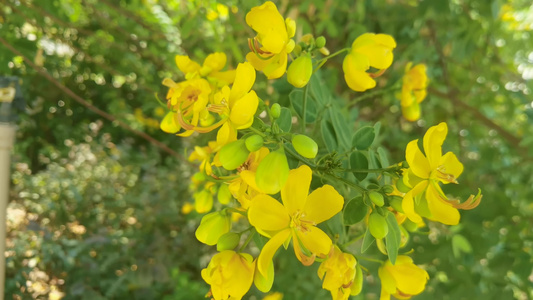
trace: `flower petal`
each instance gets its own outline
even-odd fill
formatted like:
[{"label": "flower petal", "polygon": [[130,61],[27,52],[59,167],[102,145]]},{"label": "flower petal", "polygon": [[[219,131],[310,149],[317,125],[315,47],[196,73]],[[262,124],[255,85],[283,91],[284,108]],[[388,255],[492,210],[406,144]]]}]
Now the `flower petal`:
[{"label": "flower petal", "polygon": [[409,165],[412,172],[418,177],[425,179],[429,178],[431,171],[430,166],[428,160],[420,150],[417,144],[419,139],[412,141],[407,145],[406,150],[406,160]]},{"label": "flower petal", "polygon": [[186,55],[176,55],[175,60],[176,64],[181,71],[186,74],[192,73],[200,70],[201,66],[197,63],[193,61]]},{"label": "flower petal", "polygon": [[448,129],[446,123],[443,122],[435,126],[430,127],[424,136],[423,141],[423,145],[426,156],[429,162],[430,167],[432,170],[436,169],[439,165],[441,159],[442,153],[442,145],[446,137]]},{"label": "flower petal", "polygon": [[406,193],[402,201],[402,208],[404,211],[404,213],[412,222],[417,223],[423,222],[421,216],[415,212],[415,208],[414,197],[421,193],[427,187],[428,181],[424,180],[416,185],[413,189]]},{"label": "flower petal", "polygon": [[257,267],[259,271],[264,277],[268,277],[268,273],[270,265],[272,262],[273,257],[277,250],[290,236],[291,230],[289,229],[285,229],[275,235],[265,244],[260,253],[258,259],[257,263]]},{"label": "flower petal", "polygon": [[428,207],[432,215],[432,219],[441,223],[448,225],[456,225],[459,223],[460,217],[459,211],[449,203],[444,202],[447,200],[442,199],[437,190],[431,185],[427,188],[426,197],[428,203]]},{"label": "flower petal", "polygon": [[316,225],[317,224],[329,219],[335,215],[342,210],[344,202],[344,198],[330,185],[324,185],[324,186],[313,191],[307,198],[307,200],[303,209],[304,214],[302,218],[309,221],[313,221]]},{"label": "flower petal", "polygon": [[264,49],[267,51],[274,53],[280,53],[285,46],[285,44],[288,40],[287,30],[285,25],[285,21],[277,9],[276,5],[270,1],[266,1],[263,5],[252,8],[250,12],[247,13],[246,18],[246,22],[251,28],[257,32]]},{"label": "flower petal", "polygon": [[[302,245],[303,246],[312,253],[318,256],[324,256],[328,254],[331,250],[332,242],[329,236],[320,229],[314,226],[307,226],[308,231],[303,232],[299,230],[296,231],[297,236]],[[294,240],[293,240],[293,243],[299,242]]]},{"label": "flower petal", "polygon": [[226,55],[226,54],[222,52],[216,52],[211,54],[206,57],[203,63],[203,67],[205,67],[209,68],[211,72],[220,71],[225,65],[227,60]]},{"label": "flower petal", "polygon": [[278,54],[274,55],[270,60],[267,61],[271,62],[263,69],[264,74],[266,75],[268,79],[275,79],[279,78],[284,75],[285,72],[287,68],[287,51],[283,51]]},{"label": "flower petal", "polygon": [[236,129],[241,129],[248,128],[251,124],[253,122],[253,118],[256,112],[259,103],[258,98],[256,93],[252,90],[241,98],[236,100],[231,110],[230,117],[231,122],[235,125]]},{"label": "flower petal", "polygon": [[289,215],[293,215],[297,211],[303,209],[307,198],[312,177],[312,171],[307,165],[303,165],[298,168],[291,170],[289,173],[288,178],[285,184],[281,190],[281,197],[286,210]]},{"label": "flower petal", "polygon": [[455,154],[451,152],[447,152],[446,154],[441,157],[439,164],[443,168],[442,172],[452,176],[448,179],[444,179],[439,177],[440,181],[446,184],[453,182],[456,182],[456,180],[462,173],[464,168],[461,162],[457,158]]},{"label": "flower petal", "polygon": [[289,227],[290,223],[290,218],[282,204],[273,198],[267,195],[262,194],[257,196],[253,199],[248,212],[248,218],[251,225],[265,231],[278,231]]},{"label": "flower petal", "polygon": [[253,85],[255,81],[256,77],[256,72],[252,65],[248,61],[243,63],[239,63],[236,69],[235,81],[231,89],[229,103],[230,108],[233,107],[235,101],[243,97],[245,94],[249,92]]},{"label": "flower petal", "polygon": [[376,87],[376,81],[370,77],[366,72],[370,66],[367,56],[357,53],[351,52],[345,58],[343,62],[344,77],[347,84],[352,90],[360,92]]},{"label": "flower petal", "polygon": [[402,256],[398,256],[399,259],[394,266],[390,266],[389,269],[396,282],[396,286],[403,294],[412,295],[416,295],[422,292],[425,288],[426,282],[429,277],[428,273],[411,262],[402,262],[401,259]]}]

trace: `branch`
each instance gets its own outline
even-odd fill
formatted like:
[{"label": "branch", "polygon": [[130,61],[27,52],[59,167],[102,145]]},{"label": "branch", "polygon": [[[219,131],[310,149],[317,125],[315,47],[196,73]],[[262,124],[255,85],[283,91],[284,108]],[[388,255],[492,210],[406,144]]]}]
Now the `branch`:
[{"label": "branch", "polygon": [[145,133],[134,129],[122,121],[117,119],[112,115],[100,109],[79,96],[67,87],[62,84],[56,79],[51,76],[44,68],[36,66],[33,62],[16,49],[9,43],[7,41],[0,37],[0,42],[13,53],[18,56],[22,57],[26,64],[33,68],[35,70],[58,88],[77,102],[104,118],[119,125],[121,127],[148,141],[153,145],[174,156],[184,161],[189,161],[180,154],[169,148],[168,146]]}]

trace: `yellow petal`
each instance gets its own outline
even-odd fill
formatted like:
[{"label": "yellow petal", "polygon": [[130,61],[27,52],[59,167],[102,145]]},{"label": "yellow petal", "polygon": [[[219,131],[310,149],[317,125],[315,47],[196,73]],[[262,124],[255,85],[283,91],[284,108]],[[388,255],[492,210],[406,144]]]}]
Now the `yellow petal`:
[{"label": "yellow petal", "polygon": [[290,217],[282,204],[270,196],[261,194],[257,196],[253,199],[248,212],[248,218],[251,225],[265,231],[278,231],[289,227],[290,223]]},{"label": "yellow petal", "polygon": [[407,256],[399,256],[395,265],[388,268],[389,269],[396,282],[397,289],[400,290],[403,294],[412,295],[416,295],[422,292],[425,288],[426,282],[429,277],[428,273],[424,270],[413,264],[411,258],[410,260],[411,262],[404,261],[403,258]]},{"label": "yellow petal", "polygon": [[264,246],[259,255],[257,263],[257,267],[259,271],[263,276],[268,277],[268,273],[270,265],[272,262],[273,257],[277,250],[289,237],[291,232],[290,229],[285,229],[272,237]]},{"label": "yellow petal", "polygon": [[229,102],[230,104],[230,108],[232,107],[235,101],[243,97],[252,87],[255,81],[256,76],[256,72],[253,66],[248,62],[239,63],[236,70],[236,74],[234,83],[231,89]]},{"label": "yellow petal", "polygon": [[179,131],[180,130],[180,126],[176,123],[175,119],[175,115],[176,115],[174,112],[170,111],[165,116],[161,122],[160,125],[161,130],[168,133],[175,133]]},{"label": "yellow petal", "polygon": [[195,233],[196,238],[201,242],[208,245],[215,245],[220,237],[231,229],[231,220],[229,215],[223,214],[219,212],[214,212],[205,215],[202,219],[200,224]]},{"label": "yellow petal", "polygon": [[246,16],[246,22],[251,28],[257,32],[263,46],[265,50],[274,53],[279,53],[284,48],[288,38],[285,22],[283,18],[277,9],[276,5],[270,1],[266,1],[263,5],[252,8],[250,12]]},{"label": "yellow petal", "polygon": [[301,217],[306,220],[312,221],[317,224],[329,219],[335,215],[342,210],[344,202],[344,198],[330,185],[324,185],[324,186],[315,190],[308,196],[303,209],[304,215]]},{"label": "yellow petal", "polygon": [[[314,226],[308,226],[306,231],[302,231],[298,230],[296,232],[298,239],[304,247],[312,253],[318,256],[323,255],[327,255],[331,249],[332,242],[329,236],[320,229]],[[296,240],[293,240],[293,244],[297,242]]]},{"label": "yellow petal", "polygon": [[266,60],[262,59],[257,56],[259,55],[253,52],[250,52],[246,55],[246,59],[256,70],[261,71],[268,65],[270,64],[271,60],[272,59]]},{"label": "yellow petal", "polygon": [[412,122],[416,121],[421,118],[420,117],[421,115],[421,111],[419,103],[415,101],[413,101],[410,106],[401,106],[402,114],[406,120]]},{"label": "yellow petal", "polygon": [[432,219],[441,223],[448,225],[456,225],[459,223],[460,217],[459,211],[450,204],[445,202],[440,196],[437,190],[431,185],[429,185],[426,193],[426,197],[429,209],[432,215]]},{"label": "yellow petal", "polygon": [[442,155],[442,145],[446,137],[448,129],[446,123],[443,122],[435,126],[430,127],[424,136],[423,141],[423,145],[426,156],[429,162],[430,167],[432,170],[436,169],[439,165],[440,160]]},{"label": "yellow petal", "polygon": [[275,55],[270,59],[268,61],[269,63],[264,67],[263,71],[265,75],[266,75],[268,79],[275,79],[279,78],[284,75],[285,72],[287,68],[287,53],[286,51],[282,51],[281,53]]},{"label": "yellow petal", "polygon": [[462,163],[458,160],[455,154],[451,152],[447,152],[444,156],[441,157],[439,164],[442,168],[442,172],[446,174],[451,175],[448,179],[439,177],[440,181],[445,184],[453,182],[462,174],[464,168]]},{"label": "yellow petal", "polygon": [[233,128],[229,122],[225,122],[218,131],[217,134],[217,143],[220,147],[236,140],[237,140],[237,130]]},{"label": "yellow petal", "polygon": [[270,261],[270,264],[267,271],[267,275],[263,276],[261,272],[256,271],[254,274],[254,283],[257,288],[264,293],[265,293],[269,292],[273,284],[274,278],[274,265],[272,261]]},{"label": "yellow petal", "polygon": [[204,67],[208,67],[211,71],[212,72],[219,71],[225,66],[227,58],[226,59],[226,54],[222,52],[216,52],[207,56],[204,61],[203,66]]},{"label": "yellow petal", "polygon": [[213,78],[219,81],[223,84],[229,85],[233,83],[235,79],[236,74],[236,70],[227,70],[229,71],[224,71],[214,72],[209,75],[210,78]]},{"label": "yellow petal", "polygon": [[289,173],[288,178],[285,184],[281,190],[281,197],[284,205],[289,215],[293,215],[297,211],[303,209],[308,195],[312,177],[312,171],[307,165],[303,165],[298,168],[291,170]]},{"label": "yellow petal", "polygon": [[345,80],[347,84],[352,90],[361,92],[375,87],[376,83],[366,72],[370,68],[369,62],[367,57],[361,54],[350,52],[345,58],[343,62],[343,68]]},{"label": "yellow petal", "polygon": [[418,146],[418,140],[414,140],[409,143],[406,148],[406,160],[412,172],[418,177],[425,179],[429,178],[431,171],[430,166],[428,160],[420,150]]},{"label": "yellow petal", "polygon": [[195,72],[200,70],[201,66],[197,63],[193,61],[186,55],[177,55],[176,54],[175,61],[178,67],[183,73],[187,74]]},{"label": "yellow petal", "polygon": [[387,69],[392,63],[393,59],[393,55],[392,50],[396,47],[396,43],[392,37],[393,36],[382,34],[367,34],[369,33],[363,35],[355,41],[352,46],[352,51],[365,55],[368,59],[370,66],[379,69]]},{"label": "yellow petal", "polygon": [[416,185],[413,189],[406,193],[402,201],[402,209],[404,210],[404,214],[414,223],[418,223],[422,222],[422,219],[415,211],[414,197],[421,193],[428,185],[428,181],[424,180]]},{"label": "yellow petal", "polygon": [[396,293],[396,282],[393,276],[388,272],[387,268],[383,264],[378,270],[378,275],[381,281],[382,291],[382,298],[383,296],[383,291],[384,291],[388,294],[392,294]]},{"label": "yellow petal", "polygon": [[257,95],[255,91],[251,91],[238,100],[236,100],[231,110],[230,119],[234,126],[238,129],[243,129],[249,127],[253,121],[253,118],[256,112],[259,103]]}]

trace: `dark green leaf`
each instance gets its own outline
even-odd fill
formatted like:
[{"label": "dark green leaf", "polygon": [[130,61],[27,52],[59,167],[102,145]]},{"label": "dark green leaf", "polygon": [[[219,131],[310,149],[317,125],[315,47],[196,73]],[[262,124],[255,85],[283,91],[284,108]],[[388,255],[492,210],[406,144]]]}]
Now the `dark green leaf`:
[{"label": "dark green leaf", "polygon": [[274,121],[279,125],[279,128],[284,132],[290,132],[292,125],[292,114],[290,110],[290,109],[283,107],[281,108],[280,117]]},{"label": "dark green leaf", "polygon": [[375,136],[375,131],[374,127],[368,126],[364,126],[357,130],[354,135],[352,141],[352,146],[360,150],[365,150],[369,148],[372,144],[374,140]]},{"label": "dark green leaf", "polygon": [[361,253],[363,253],[374,243],[375,239],[370,232],[368,228],[366,230],[361,249]]},{"label": "dark green leaf", "polygon": [[[368,160],[366,156],[363,152],[359,151],[354,151],[350,156],[350,168],[353,169],[368,169]],[[353,172],[354,176],[360,181],[364,180],[367,177],[368,173],[360,172]]]},{"label": "dark green leaf", "polygon": [[368,212],[368,206],[365,205],[361,196],[359,196],[349,201],[345,208],[343,213],[344,221],[344,225],[352,225],[358,223],[363,220]]},{"label": "dark green leaf", "polygon": [[334,151],[338,150],[337,147],[338,143],[337,140],[333,126],[329,121],[325,120],[322,121],[321,131],[323,139],[327,149],[331,152]]},{"label": "dark green leaf", "polygon": [[[300,89],[296,90],[293,90],[289,95],[290,100],[291,104],[299,118],[302,119],[303,113],[303,91]],[[306,112],[306,123],[311,123],[315,122],[317,113],[316,105],[314,101],[308,95],[307,99]]]},{"label": "dark green leaf", "polygon": [[386,219],[389,228],[389,232],[386,237],[386,247],[389,259],[394,266],[398,254],[398,250],[400,246],[401,238],[401,232],[399,226],[395,217],[393,213],[387,213]]}]

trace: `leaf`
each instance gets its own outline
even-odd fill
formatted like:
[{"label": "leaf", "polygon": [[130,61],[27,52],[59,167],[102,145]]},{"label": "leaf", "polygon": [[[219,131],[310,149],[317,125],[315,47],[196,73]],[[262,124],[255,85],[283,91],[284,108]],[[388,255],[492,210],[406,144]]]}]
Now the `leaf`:
[{"label": "leaf", "polygon": [[394,214],[388,213],[386,218],[389,229],[389,233],[386,237],[386,245],[387,253],[392,264],[394,265],[398,254],[398,249],[400,248],[401,238],[401,231]]},{"label": "leaf", "polygon": [[459,234],[457,234],[452,237],[452,247],[453,253],[455,258],[458,258],[461,254],[461,252],[467,253],[471,253],[472,251],[472,247],[468,240],[463,236]]},{"label": "leaf", "polygon": [[368,212],[368,206],[364,204],[363,198],[360,196],[349,201],[344,210],[343,215],[345,225],[352,225],[358,223],[363,220]]},{"label": "leaf", "polygon": [[[298,89],[299,90],[294,90],[289,94],[290,102],[296,113],[301,120],[303,116],[303,91]],[[307,99],[306,114],[306,123],[312,123],[316,121],[317,111],[316,105],[314,101],[308,95]]]},{"label": "leaf", "polygon": [[347,127],[347,123],[342,121],[347,119],[341,114],[340,110],[334,107],[330,107],[328,111],[329,118],[335,130],[339,146],[343,148],[339,150],[348,150],[350,147],[350,128]]},{"label": "leaf", "polygon": [[372,235],[367,226],[367,230],[366,230],[361,249],[361,253],[363,253],[374,243],[375,239]]},{"label": "leaf", "polygon": [[[363,152],[359,151],[354,151],[350,156],[350,168],[353,169],[368,169],[368,160],[366,156]],[[354,176],[360,181],[362,181],[367,177],[368,173],[358,172],[353,172]]]},{"label": "leaf", "polygon": [[321,131],[323,139],[327,149],[331,152],[337,150],[337,146],[338,144],[337,140],[333,126],[329,121],[325,120],[322,121]]},{"label": "leaf", "polygon": [[292,114],[289,108],[282,107],[280,113],[280,117],[274,121],[277,123],[280,129],[284,132],[290,132],[290,131],[292,127]]},{"label": "leaf", "polygon": [[375,131],[374,127],[368,126],[364,126],[357,130],[354,135],[352,139],[352,146],[358,149],[359,150],[365,150],[369,148],[372,144],[374,140],[375,136]]},{"label": "leaf", "polygon": [[389,161],[387,157],[387,153],[385,149],[382,147],[378,147],[377,151],[379,158],[380,161],[382,166],[383,167],[385,168],[390,166],[390,165]]}]

